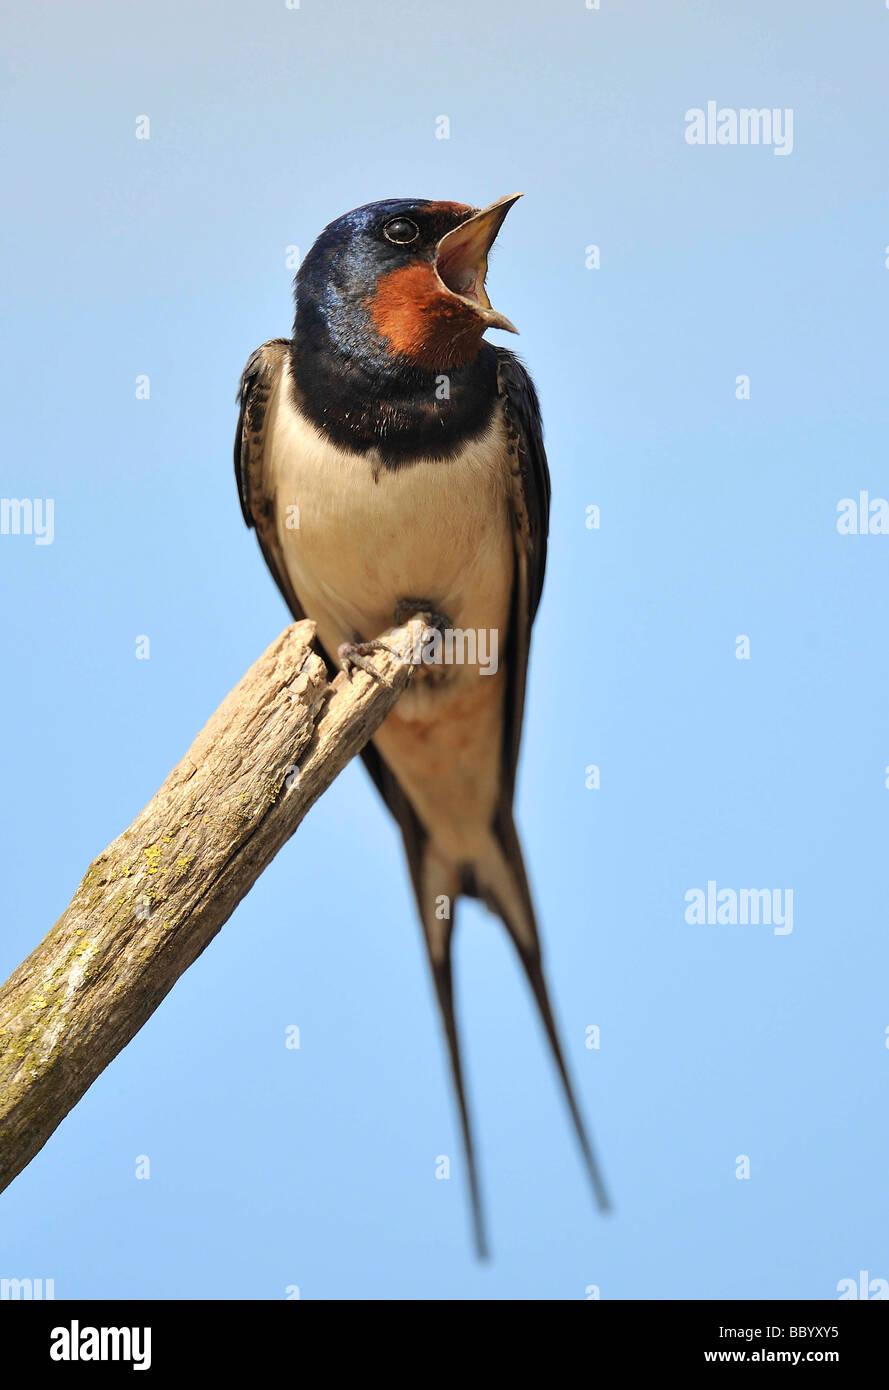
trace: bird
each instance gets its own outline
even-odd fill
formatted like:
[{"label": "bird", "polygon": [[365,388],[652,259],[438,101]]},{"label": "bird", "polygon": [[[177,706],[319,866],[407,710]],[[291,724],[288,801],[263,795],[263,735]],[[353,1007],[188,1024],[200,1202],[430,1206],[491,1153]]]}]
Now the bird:
[{"label": "bird", "polygon": [[481,207],[429,199],[386,199],[361,206],[330,222],[307,252],[295,276],[293,336],[268,340],[250,356],[240,379],[234,461],[242,513],[294,618],[311,617],[328,670],[373,669],[368,658],[390,627],[421,615],[429,633],[489,633],[491,661],[463,646],[464,660],[418,663],[409,686],[361,754],[371,777],[400,828],[446,1039],[464,1147],[476,1251],[484,1259],[489,1250],[457,1027],[451,953],[459,897],[479,898],[504,924],[536,1000],[598,1206],[608,1211],[609,1198],[566,1066],[543,970],[539,932],[513,811],[531,634],[544,581],[551,491],[537,391],[518,356],[484,338],[488,329],[519,331],[491,305],[486,288],[489,252],[518,193]]}]

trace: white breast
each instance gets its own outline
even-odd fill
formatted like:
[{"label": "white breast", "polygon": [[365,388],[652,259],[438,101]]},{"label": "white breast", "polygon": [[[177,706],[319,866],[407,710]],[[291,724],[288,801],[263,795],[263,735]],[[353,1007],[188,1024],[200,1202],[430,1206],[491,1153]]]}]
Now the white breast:
[{"label": "white breast", "polygon": [[356,454],[337,448],[294,408],[285,371],[275,399],[271,400],[264,467],[267,488],[274,493],[277,530],[289,577],[307,615],[318,621],[320,638],[331,653],[341,642],[373,638],[392,625],[396,605],[406,597],[427,600],[458,628],[497,629],[504,647],[513,569],[513,537],[507,501],[507,456],[504,425],[499,411],[484,436],[466,445],[451,461],[421,461],[393,470],[382,468],[374,454]]}]

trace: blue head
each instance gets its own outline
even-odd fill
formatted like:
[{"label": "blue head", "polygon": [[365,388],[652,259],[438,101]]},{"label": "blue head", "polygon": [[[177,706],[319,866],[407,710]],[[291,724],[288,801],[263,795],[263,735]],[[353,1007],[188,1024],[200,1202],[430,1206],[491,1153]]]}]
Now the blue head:
[{"label": "blue head", "polygon": [[295,354],[332,352],[376,371],[412,369],[439,371],[468,364],[480,353],[483,332],[490,326],[516,331],[510,322],[492,309],[485,290],[488,252],[509,209],[519,195],[511,196],[480,210],[462,204],[421,199],[391,199],[363,205],[326,226],[306,256],[296,277]]}]

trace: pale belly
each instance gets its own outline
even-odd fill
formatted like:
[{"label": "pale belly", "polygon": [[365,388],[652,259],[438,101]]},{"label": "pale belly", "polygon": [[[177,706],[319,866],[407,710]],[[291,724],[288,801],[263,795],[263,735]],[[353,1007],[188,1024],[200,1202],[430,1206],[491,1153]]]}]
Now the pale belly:
[{"label": "pale belly", "polygon": [[[476,653],[490,656],[492,644],[504,648],[513,570],[513,543],[506,495],[505,448],[499,415],[488,436],[467,446],[461,456],[449,462],[421,462],[393,471],[376,468],[367,455],[348,454],[331,445],[289,408],[276,409],[268,446],[271,454],[267,475],[275,480],[277,530],[288,573],[306,613],[318,622],[321,641],[332,654],[341,643],[374,638],[393,625],[397,605],[406,598],[427,600],[458,629],[493,635],[476,643]],[[453,675],[477,678],[482,662],[468,660]],[[462,644],[461,653],[471,659],[471,645]]]},{"label": "pale belly", "polygon": [[325,440],[280,398],[274,404],[267,437],[266,478],[274,479],[277,530],[288,574],[305,613],[317,622],[319,638],[333,657],[341,643],[372,639],[393,625],[396,606],[405,599],[425,599],[457,629],[476,633],[475,649],[465,640],[453,654],[457,659],[421,669],[374,740],[424,821],[447,851],[459,857],[493,812],[499,784],[505,653],[514,560],[512,529],[507,499],[506,447],[499,413],[487,436],[468,445],[452,462],[422,462],[394,471],[375,468],[372,459],[342,451]]}]

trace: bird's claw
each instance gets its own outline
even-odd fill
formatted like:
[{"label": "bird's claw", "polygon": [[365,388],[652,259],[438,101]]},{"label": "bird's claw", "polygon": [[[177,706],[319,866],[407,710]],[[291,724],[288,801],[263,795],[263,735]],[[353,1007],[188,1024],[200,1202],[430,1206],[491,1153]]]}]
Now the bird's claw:
[{"label": "bird's claw", "polygon": [[370,641],[344,643],[339,646],[337,653],[341,668],[350,680],[353,667],[358,668],[382,684],[386,682],[369,657],[373,652],[383,650],[397,657],[398,653],[380,639],[375,639]]}]

